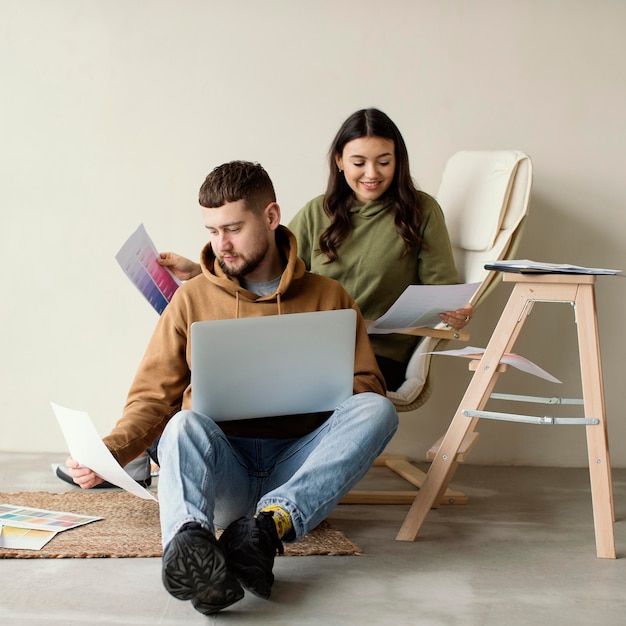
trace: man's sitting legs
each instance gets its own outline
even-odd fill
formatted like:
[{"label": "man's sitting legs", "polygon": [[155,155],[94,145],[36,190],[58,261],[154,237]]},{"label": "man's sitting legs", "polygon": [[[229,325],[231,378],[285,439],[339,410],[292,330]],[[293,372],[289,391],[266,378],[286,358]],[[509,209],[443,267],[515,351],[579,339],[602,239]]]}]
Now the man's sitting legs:
[{"label": "man's sitting legs", "polygon": [[[250,455],[260,445],[253,440],[229,440],[212,420],[190,411],[180,412],[169,422],[159,445],[161,521],[164,543],[163,578],[166,589],[178,599],[190,599],[197,610],[209,614],[223,609],[244,596],[239,583],[260,597],[268,598],[274,581],[273,566],[275,554],[283,552],[281,539],[292,541],[301,538],[323,521],[341,499],[363,476],[394,434],[398,423],[398,416],[391,402],[379,394],[366,393],[353,396],[344,402],[318,430],[298,440],[264,440],[260,448],[266,454]],[[226,521],[227,527],[217,543],[212,532],[216,504],[219,508],[220,522]],[[255,511],[254,495],[260,486],[266,494],[256,506],[257,516],[246,515],[247,511]]]},{"label": "man's sitting legs", "polygon": [[283,452],[265,483],[265,494],[257,505],[257,511],[271,510],[277,507],[288,514],[291,527],[283,537],[287,542],[300,539],[317,526],[329,515],[346,493],[364,477],[376,458],[384,449],[398,428],[398,415],[392,403],[384,396],[373,393],[362,393],[351,396],[337,408],[324,424],[312,433],[291,443]]},{"label": "man's sitting legs", "polygon": [[229,569],[226,557],[214,535],[214,511],[217,499],[232,520],[239,517],[247,510],[254,510],[254,496],[245,497],[249,490],[248,471],[237,458],[228,440],[220,429],[212,420],[191,411],[182,411],[171,419],[161,437],[158,451],[160,464],[159,491],[161,526],[164,546],[162,572],[164,586],[171,595],[182,600],[190,600],[197,610],[208,615],[227,607],[242,598],[244,593],[234,573]]}]

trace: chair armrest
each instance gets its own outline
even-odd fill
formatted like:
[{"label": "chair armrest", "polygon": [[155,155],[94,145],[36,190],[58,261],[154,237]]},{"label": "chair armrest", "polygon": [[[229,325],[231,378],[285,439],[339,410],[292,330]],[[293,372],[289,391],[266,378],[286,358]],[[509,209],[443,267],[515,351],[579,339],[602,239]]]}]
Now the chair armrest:
[{"label": "chair armrest", "polygon": [[[466,332],[462,332],[451,328],[449,329],[442,328],[418,327],[398,331],[389,334],[398,334],[415,336],[430,337],[441,339],[469,341],[470,334]],[[366,326],[368,326],[373,322],[370,320],[365,320]]]},{"label": "chair armrest", "polygon": [[415,328],[398,331],[392,334],[412,335],[415,336],[432,337],[440,339],[458,340],[463,341],[468,341],[470,337],[469,333],[452,329],[440,329],[424,327]]}]

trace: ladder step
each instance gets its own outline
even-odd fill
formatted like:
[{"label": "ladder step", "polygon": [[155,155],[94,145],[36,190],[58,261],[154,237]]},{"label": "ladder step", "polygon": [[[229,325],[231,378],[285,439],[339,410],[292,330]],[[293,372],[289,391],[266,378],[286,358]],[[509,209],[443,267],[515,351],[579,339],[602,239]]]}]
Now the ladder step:
[{"label": "ladder step", "polygon": [[[456,461],[461,463],[465,461],[465,455],[468,454],[478,441],[479,433],[474,431],[467,434],[464,438],[460,446],[457,454]],[[427,452],[427,459],[431,461],[434,460],[443,440],[443,436],[435,442]]]}]

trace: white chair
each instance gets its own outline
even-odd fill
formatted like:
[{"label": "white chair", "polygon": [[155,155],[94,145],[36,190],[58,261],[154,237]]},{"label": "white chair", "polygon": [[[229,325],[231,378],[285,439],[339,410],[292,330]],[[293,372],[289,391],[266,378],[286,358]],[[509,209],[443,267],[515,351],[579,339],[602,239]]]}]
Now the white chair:
[{"label": "white chair", "polygon": [[[486,263],[514,257],[519,244],[528,212],[532,177],[532,162],[525,153],[513,150],[492,151],[459,151],[447,161],[436,197],[443,210],[452,245],[460,281],[466,283],[481,282],[480,286],[471,301],[476,309],[499,282],[501,274],[483,269]],[[469,334],[446,330],[443,324],[436,329],[416,329],[409,333],[425,337],[417,346],[407,366],[406,379],[400,387],[387,393],[399,412],[413,411],[423,405],[431,395],[432,385],[429,374],[432,353],[442,341],[453,339],[468,340]],[[348,503],[412,503],[416,492],[367,492],[353,491],[341,502]],[[418,488],[426,475],[413,466],[406,457],[381,456],[374,464],[387,466]],[[461,493],[449,491],[441,502],[461,503],[467,500]],[[460,461],[466,449],[462,449],[459,456]],[[467,449],[473,443],[468,440]]]}]

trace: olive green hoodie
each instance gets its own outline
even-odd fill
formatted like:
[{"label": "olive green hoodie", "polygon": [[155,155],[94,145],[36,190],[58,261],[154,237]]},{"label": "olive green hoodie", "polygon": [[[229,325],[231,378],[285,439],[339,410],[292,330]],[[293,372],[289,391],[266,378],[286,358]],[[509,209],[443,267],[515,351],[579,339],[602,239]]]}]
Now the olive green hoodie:
[{"label": "olive green hoodie", "polygon": [[[375,359],[358,306],[337,281],[305,271],[304,262],[298,258],[295,237],[287,228],[280,226],[276,232],[276,241],[287,264],[276,293],[268,296],[259,296],[243,288],[237,279],[224,275],[209,244],[203,249],[201,258],[202,274],[188,281],[177,290],[159,320],[131,387],[122,417],[104,441],[121,465],[125,465],[144,451],[159,437],[170,418],[180,409],[191,409],[190,364],[190,331],[192,322],[201,321],[351,308],[357,310],[357,331],[355,355],[354,393],[371,392],[385,394],[384,382]],[[330,414],[301,415],[294,419],[272,417],[222,423],[226,435],[254,437],[300,437],[317,428]],[[281,380],[276,380],[276,387],[280,390]]]},{"label": "olive green hoodie", "polygon": [[[302,208],[288,225],[297,238],[299,254],[310,271],[338,280],[355,299],[366,320],[376,320],[388,310],[409,284],[454,284],[459,280],[442,210],[435,199],[423,192],[418,192],[422,212],[419,228],[422,243],[405,254],[405,243],[396,230],[394,213],[390,210],[385,199],[362,203],[355,201],[351,209],[351,231],[339,248],[338,259],[329,264],[327,256],[319,253],[319,237],[331,223],[323,207],[324,195],[315,198]],[[399,335],[374,335],[370,337],[376,355],[407,363],[418,340],[418,338]]]}]

